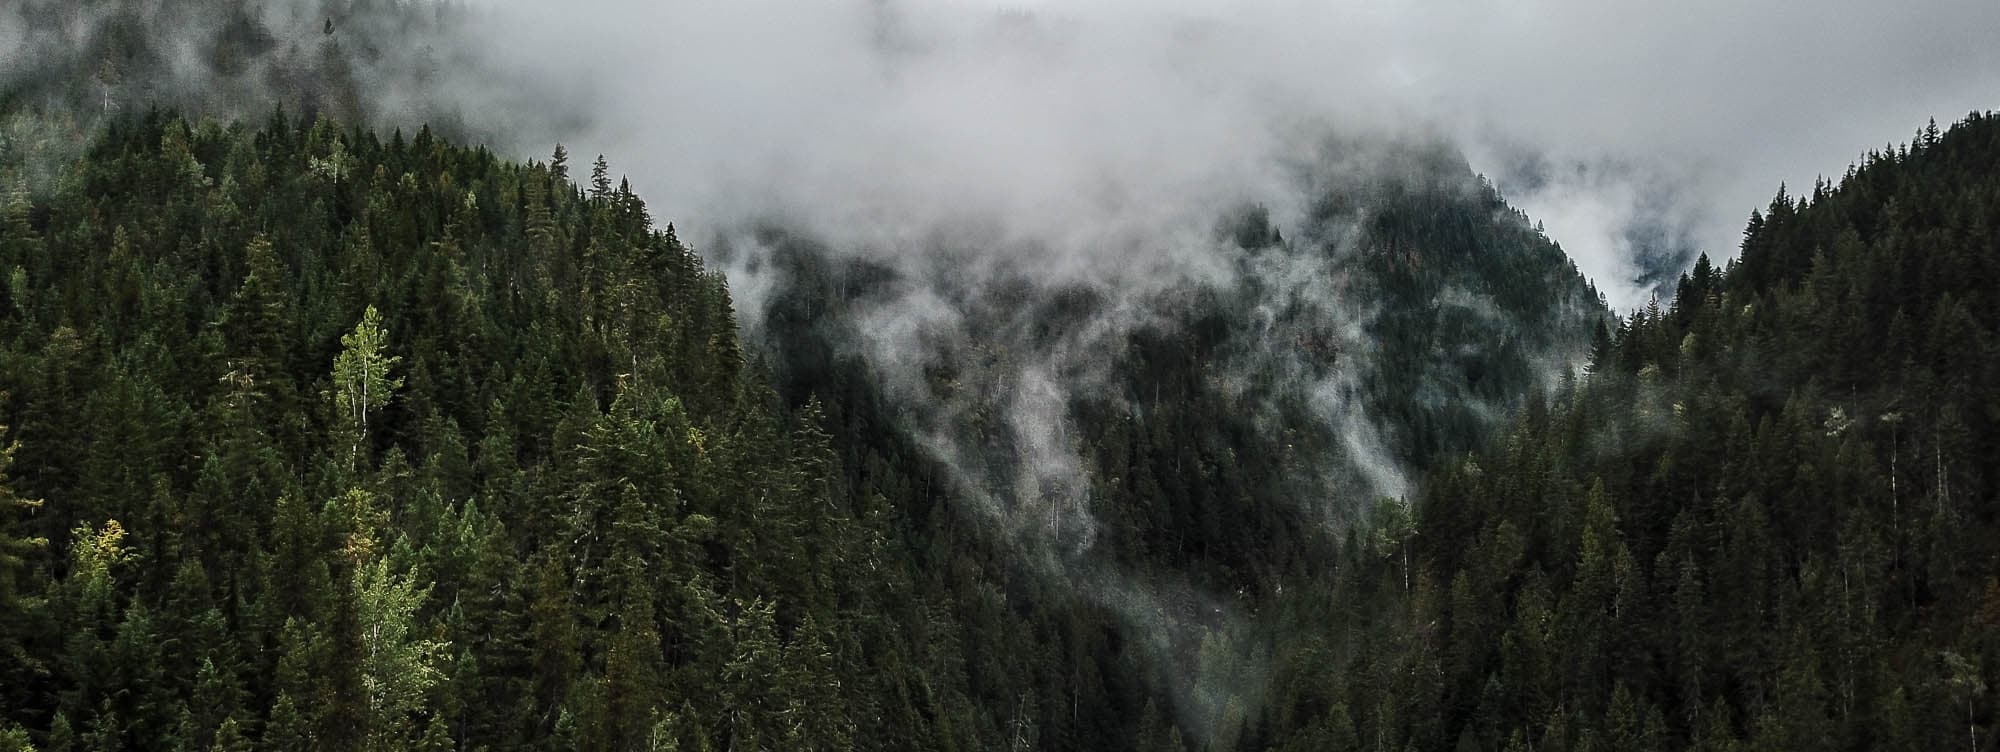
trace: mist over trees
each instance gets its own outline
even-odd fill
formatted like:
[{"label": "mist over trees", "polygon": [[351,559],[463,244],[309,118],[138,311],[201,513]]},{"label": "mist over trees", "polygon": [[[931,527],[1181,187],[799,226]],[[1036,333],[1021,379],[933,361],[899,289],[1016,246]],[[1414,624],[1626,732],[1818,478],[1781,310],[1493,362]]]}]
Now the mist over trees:
[{"label": "mist over trees", "polygon": [[538,79],[504,67],[477,44],[491,11],[451,0],[193,0],[167,3],[132,0],[15,0],[0,11],[0,135],[0,162],[11,163],[38,193],[54,179],[53,166],[80,157],[88,136],[105,123],[163,108],[224,121],[258,122],[279,105],[309,121],[322,115],[349,125],[413,132],[420,127],[460,140],[506,141],[522,131],[557,132],[574,125],[582,115],[564,113],[563,94]]},{"label": "mist over trees", "polygon": [[[365,122],[414,94],[445,65],[457,63],[444,29],[463,11],[445,4],[349,2],[345,0],[274,2],[215,0],[171,5],[112,1],[62,2],[23,0],[0,14],[18,48],[0,71],[0,88],[9,107],[67,114],[92,121],[121,112],[164,106],[236,116],[259,116],[275,101],[350,121]],[[432,117],[451,114],[440,109]]]},{"label": "mist over trees", "polygon": [[1225,750],[1992,749],[2000,729],[2000,475],[2000,313],[2000,119],[1982,112],[1868,155],[1836,181],[1785,189],[1749,218],[1735,259],[1700,257],[1663,299],[1615,314],[1548,234],[1429,131],[1327,136],[1294,169],[1282,207],[1220,203],[1182,221],[1208,235],[1099,233],[1091,251],[952,224],[885,252],[779,216],[695,249],[599,156],[510,160],[477,139],[511,124],[472,119],[429,78],[478,11],[424,2],[23,2],[0,9],[0,39],[25,51],[0,67],[0,750],[1047,749]]},{"label": "mist over trees", "polygon": [[[1042,746],[1120,746],[1137,737],[1240,734],[1254,704],[1190,696],[1161,656],[1136,647],[1147,627],[1070,581],[1018,568],[1020,550],[966,526],[953,476],[906,442],[862,370],[811,372],[814,320],[766,312],[769,347],[739,343],[730,298],[717,277],[598,165],[587,189],[567,181],[568,155],[520,167],[429,134],[379,136],[278,115],[256,130],[156,116],[117,121],[44,201],[13,191],[6,222],[6,415],[12,452],[9,577],[21,583],[5,709],[35,743],[205,747],[227,734],[258,745],[390,748],[432,742],[499,748],[530,742],[628,749],[672,737],[691,745],[791,738],[784,746],[995,747],[1014,737]],[[1308,566],[1336,543],[1293,498],[1279,465],[1320,458],[1308,445],[1281,450],[1193,368],[1281,331],[1313,348],[1329,370],[1343,355],[1310,341],[1320,320],[1252,325],[1236,310],[1255,289],[1202,295],[1168,327],[1137,333],[1127,347],[1133,408],[1082,393],[1072,406],[1100,480],[1087,490],[1109,536],[1110,573],[1184,580],[1180,593],[1276,597],[1270,574]],[[1408,227],[1460,227],[1540,256],[1524,286],[1551,273],[1587,296],[1580,278],[1516,216],[1489,226],[1497,197],[1446,191],[1442,224],[1381,221],[1379,273],[1446,285],[1392,250]],[[1255,654],[1274,636],[1170,602],[1158,617],[1184,626],[1216,692],[1250,694],[1266,670]],[[1231,228],[1243,263],[1263,254],[1301,254],[1252,219]],[[1531,363],[1499,350],[1490,371],[1532,390]],[[1296,441],[1331,445],[1304,410],[1280,417]],[[827,278],[800,273],[786,304],[811,309]],[[1421,326],[1457,332],[1449,306]],[[1407,453],[1446,439],[1442,431],[1413,438]],[[839,685],[844,691],[808,700],[792,693]],[[802,727],[805,702],[824,719]]]},{"label": "mist over trees", "polygon": [[1996,575],[1995,424],[1994,277],[2000,120],[1977,112],[1945,132],[1930,124],[1907,145],[1871,153],[1838,182],[1779,194],[1748,221],[1740,258],[1720,268],[1704,256],[1680,282],[1673,302],[1633,312],[1597,343],[1587,373],[1548,402],[1536,401],[1487,449],[1441,466],[1429,476],[1402,546],[1348,552],[1355,560],[1292,612],[1278,727],[1309,729],[1295,749],[1339,748],[1341,739],[1400,739],[1419,749],[1989,749],[1993,742],[2000,575]]}]

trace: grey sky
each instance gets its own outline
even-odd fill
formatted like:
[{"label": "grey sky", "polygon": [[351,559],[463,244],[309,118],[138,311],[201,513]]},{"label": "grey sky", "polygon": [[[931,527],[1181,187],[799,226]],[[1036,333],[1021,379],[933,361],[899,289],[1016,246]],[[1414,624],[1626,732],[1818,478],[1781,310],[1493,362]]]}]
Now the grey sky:
[{"label": "grey sky", "polygon": [[1092,248],[1168,243],[1228,201],[1261,200],[1286,217],[1286,183],[1280,166],[1318,127],[1427,129],[1447,135],[1522,208],[1541,221],[1620,307],[1643,301],[1624,236],[1633,222],[1655,222],[1717,256],[1732,255],[1744,219],[1785,181],[1797,186],[1838,173],[1865,150],[1905,139],[1933,115],[1945,125],[1970,110],[2000,106],[2000,1],[1928,0],[1889,5],[1841,0],[1808,4],[1698,0],[1665,3],[1445,0],[1337,3],[1294,0],[1027,2],[840,0],[834,2],[590,0],[482,0],[502,11],[487,36],[497,57],[548,82],[591,82],[567,95],[591,111],[583,130],[534,135],[610,156],[665,217],[700,231],[775,212],[855,245],[891,249],[948,221],[977,221],[1002,236],[1057,250],[1056,259],[1106,259]]}]

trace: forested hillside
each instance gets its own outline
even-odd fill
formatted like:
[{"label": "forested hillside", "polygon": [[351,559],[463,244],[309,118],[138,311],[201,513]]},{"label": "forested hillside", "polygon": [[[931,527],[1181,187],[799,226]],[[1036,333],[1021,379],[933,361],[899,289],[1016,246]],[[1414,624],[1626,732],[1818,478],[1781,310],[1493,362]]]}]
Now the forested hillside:
[{"label": "forested hillside", "polygon": [[[1286,239],[1260,210],[1233,216],[1212,251],[1234,272],[1221,282],[1188,280],[1132,300],[1114,286],[1058,280],[1022,268],[976,279],[954,265],[895,267],[831,250],[798,235],[772,230],[761,327],[782,392],[797,400],[822,396],[853,487],[871,489],[907,519],[906,536],[921,546],[920,568],[963,609],[972,699],[980,708],[1026,708],[1033,732],[1023,743],[1045,749],[1146,749],[1260,749],[1286,732],[1261,720],[1272,655],[1297,638],[1268,619],[1321,579],[1368,528],[1403,518],[1403,499],[1381,496],[1402,472],[1478,447],[1503,418],[1555,384],[1544,380],[1587,355],[1592,334],[1610,320],[1595,292],[1554,245],[1442,145],[1414,139],[1408,143],[1356,142],[1365,159],[1330,160],[1303,231]],[[944,325],[901,328],[912,298]]]},{"label": "forested hillside", "polygon": [[[1083,434],[1075,443],[1094,480],[1086,504],[1115,519],[1111,534],[1178,566],[1221,559],[1248,566],[1294,560],[1306,538],[1332,538],[1318,511],[1344,518],[1371,504],[1369,471],[1397,472],[1476,447],[1497,420],[1554,384],[1553,375],[1586,357],[1593,333],[1611,319],[1595,291],[1554,245],[1444,146],[1371,143],[1379,168],[1328,174],[1300,237],[1284,238],[1259,209],[1229,219],[1213,251],[1234,273],[1223,282],[1186,280],[1132,302],[1108,285],[1044,279],[1028,269],[1009,269],[986,279],[960,277],[959,270],[903,269],[841,255],[805,238],[773,230],[772,282],[758,316],[784,391],[802,401],[808,393],[833,394],[828,409],[855,415],[841,434],[861,448],[906,442],[911,425],[990,439],[975,463],[993,477],[972,478],[976,486],[1004,487],[1026,459],[1006,424],[1025,364],[1060,371],[1104,370],[1101,380],[1058,372],[1068,388],[1056,412]],[[913,288],[942,299],[964,323],[957,330],[920,329],[891,343],[899,360],[919,361],[928,384],[914,404],[884,404],[884,382],[900,377],[858,346],[897,299]],[[1345,428],[1380,438],[1379,454],[1359,456],[1341,440]],[[918,414],[939,404],[954,414],[944,421]],[[1303,496],[1320,496],[1332,509],[1315,510]],[[1105,321],[1124,317],[1144,322],[1123,327]]]},{"label": "forested hillside", "polygon": [[844,486],[817,407],[787,410],[742,356],[726,286],[599,165],[579,188],[563,158],[522,167],[421,134],[385,138],[277,117],[261,128],[222,127],[155,115],[116,124],[43,200],[12,190],[0,229],[0,384],[6,453],[0,568],[0,709],[13,739],[48,749],[938,748],[937,699],[952,679],[927,665],[938,649],[900,550],[884,542],[890,511]]},{"label": "forested hillside", "polygon": [[[0,39],[25,49],[0,69],[0,751],[219,750],[1512,750],[2000,749],[2000,289],[2000,117],[1976,113],[1753,214],[1734,261],[1699,260],[1670,299],[1615,318],[1557,245],[1445,144],[1412,131],[1302,146],[1283,231],[1265,208],[1217,206],[1213,237],[1078,251],[1119,268],[1064,274],[1047,248],[977,245],[992,235],[932,226],[936,248],[838,248],[805,223],[719,228],[715,247],[692,249],[603,162],[513,161],[459,138],[510,126],[464,120],[433,77],[460,62],[465,8],[424,0],[26,1],[0,8]],[[458,87],[496,70],[466,63]]]},{"label": "forested hillside", "polygon": [[1704,257],[1680,283],[1673,305],[1635,311],[1598,345],[1588,372],[1553,400],[1535,403],[1493,446],[1434,472],[1415,508],[1416,526],[1357,551],[1289,612],[1282,684],[1270,723],[1304,729],[1287,748],[1537,749],[1993,749],[2000,664],[2000,532],[1992,458],[2000,455],[1996,290],[2000,272],[2000,118],[1976,113],[1941,135],[1933,124],[1907,146],[1871,154],[1840,181],[1796,198],[1783,191],[1745,229],[1741,258],[1718,270]]},{"label": "forested hillside", "polygon": [[[1021,553],[965,524],[955,479],[906,442],[859,369],[814,375],[808,334],[745,348],[723,283],[599,165],[582,188],[569,183],[566,158],[521,167],[420,134],[379,136],[277,117],[256,130],[154,116],[120,121],[43,196],[12,190],[5,225],[4,413],[9,445],[5,713],[27,738],[47,749],[256,747],[665,748],[667,744],[828,748],[1181,748],[1183,735],[1254,748],[1277,729],[1248,726],[1274,634],[1173,606],[1195,656],[1139,650],[1144,627],[1072,583],[1023,567]],[[1203,291],[1168,324],[1135,334],[1116,395],[1081,395],[1073,406],[1101,483],[1087,490],[1118,538],[1100,554],[1133,576],[1174,581],[1203,599],[1234,591],[1242,611],[1260,611],[1339,544],[1283,473],[1317,455],[1280,447],[1241,406],[1284,401],[1217,389],[1205,365],[1252,357],[1266,338],[1294,342],[1321,371],[1349,368],[1321,311],[1297,289]],[[1511,317],[1486,321],[1450,304],[1379,320],[1379,336],[1413,342],[1409,373],[1504,405],[1535,389],[1531,354],[1579,346],[1594,309],[1545,307],[1530,293],[1555,278],[1588,301],[1588,290],[1550,244],[1447,160],[1431,182],[1365,181],[1382,212],[1358,247],[1369,288],[1420,301],[1449,288],[1502,301]],[[1334,252],[1327,239],[1283,242],[1253,215],[1232,228],[1241,259]],[[1396,451],[1409,457],[1476,443],[1473,432],[1417,430]],[[1282,417],[1292,440],[1333,444],[1302,407]],[[1327,227],[1352,226],[1353,195],[1329,195],[1318,214]],[[1244,312],[1266,294],[1290,295],[1290,312],[1259,324]],[[1221,685],[1189,688],[1170,660],[1200,660]],[[780,359],[782,398],[746,349]],[[1524,349],[1466,349],[1487,335],[1522,340]],[[1462,404],[1380,401],[1451,417]],[[1319,502],[1367,509],[1366,492],[1342,485],[1351,496]],[[803,287],[786,305],[816,306]]]}]

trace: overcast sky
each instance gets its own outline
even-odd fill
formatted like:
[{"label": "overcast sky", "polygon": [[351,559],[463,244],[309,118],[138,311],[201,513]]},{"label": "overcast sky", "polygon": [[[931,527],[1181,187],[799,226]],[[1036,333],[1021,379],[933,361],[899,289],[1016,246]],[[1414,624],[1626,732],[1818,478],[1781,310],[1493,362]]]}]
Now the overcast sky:
[{"label": "overcast sky", "polygon": [[897,246],[945,221],[978,220],[1000,232],[1072,252],[1207,221],[1222,202],[1263,201],[1287,217],[1284,165],[1319,130],[1431,130],[1451,138],[1516,204],[1544,223],[1618,306],[1643,302],[1626,229],[1649,222],[1717,256],[1732,255],[1748,212],[1768,201],[1781,180],[1807,188],[1817,175],[1836,177],[1863,151],[1906,139],[1931,116],[1945,125],[1971,110],[2000,107],[2000,1],[1925,0],[1903,3],[1682,0],[1660,3],[1449,0],[1398,2],[1111,0],[1088,2],[657,0],[479,0],[500,13],[484,37],[518,76],[566,90],[564,105],[588,109],[584,127],[534,136],[567,141],[575,153],[605,152],[665,218],[697,231],[776,213],[858,245]]}]

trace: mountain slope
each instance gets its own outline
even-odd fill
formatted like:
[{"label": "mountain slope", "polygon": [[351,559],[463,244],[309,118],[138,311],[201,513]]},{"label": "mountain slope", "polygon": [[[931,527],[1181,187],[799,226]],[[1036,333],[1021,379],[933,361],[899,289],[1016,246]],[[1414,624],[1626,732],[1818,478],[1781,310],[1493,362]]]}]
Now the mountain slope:
[{"label": "mountain slope", "polygon": [[850,484],[902,511],[907,538],[926,544],[919,568],[938,573],[973,630],[963,641],[970,665],[1020,666],[1035,680],[1023,687],[1020,672],[974,671],[971,687],[983,707],[1039,704],[1033,715],[1044,748],[1162,748],[1170,731],[1140,719],[1166,718],[1197,747],[1258,749],[1269,737],[1256,718],[1275,651],[1287,640],[1265,618],[1341,558],[1348,534],[1401,507],[1407,473],[1479,445],[1486,432],[1584,355],[1604,316],[1602,303],[1557,248],[1478,179],[1453,152],[1432,143],[1338,143],[1308,185],[1317,185],[1301,230],[1287,240],[1260,209],[1233,214],[1206,252],[1227,274],[1167,280],[1075,279],[1002,263],[997,273],[938,250],[938,264],[900,264],[775,229],[718,255],[754,275],[763,309],[750,311],[783,393],[799,404],[814,394],[826,402],[835,439],[849,454]]},{"label": "mountain slope", "polygon": [[1995,391],[1995,218],[2000,216],[2000,119],[1976,113],[1944,134],[1928,128],[1909,147],[1871,155],[1840,182],[1796,200],[1783,192],[1748,224],[1741,259],[1718,271],[1704,259],[1681,282],[1672,308],[1635,311],[1597,351],[1588,376],[1546,405],[1536,404],[1490,449],[1440,469],[1426,486],[1410,536],[1358,559],[1290,623],[1293,642],[1274,725],[1306,728],[1290,748],[1318,750],[1339,739],[1384,739],[1421,748],[1933,749],[1990,747],[1996,718],[1987,691],[2000,676],[2000,531],[1990,459],[2000,452],[2000,398]]},{"label": "mountain slope", "polygon": [[[1301,174],[1302,211],[1281,229],[1261,207],[1220,207],[1214,236],[1176,248],[1110,248],[1115,273],[1066,274],[1037,266],[1051,256],[947,236],[913,262],[830,246],[802,231],[768,227],[708,256],[745,272],[731,288],[599,164],[579,187],[564,156],[520,166],[421,131],[409,139],[276,116],[260,128],[188,123],[167,114],[113,117],[85,152],[13,145],[69,137],[64,113],[90,109],[89,57],[158,64],[166,6],[86,4],[94,40],[56,76],[0,97],[15,112],[0,159],[0,449],[0,746],[54,749],[1225,749],[1982,748],[1992,745],[2000,606],[1993,456],[2000,456],[1996,313],[1999,121],[1980,114],[1752,216],[1739,262],[1691,271],[1670,307],[1636,311],[1607,331],[1602,303],[1557,248],[1448,150],[1420,140],[1331,142]],[[311,56],[273,52],[258,65],[303,76],[350,59],[339,35],[430,5],[353,3]],[[330,100],[353,80],[282,93],[357,119],[376,115]],[[245,90],[187,103],[226,112],[271,93],[235,77]],[[33,1],[4,12],[48,14],[34,29],[61,37],[63,5]],[[256,25],[223,25],[214,39],[257,39]]]},{"label": "mountain slope", "polygon": [[115,123],[44,200],[12,192],[0,228],[0,393],[0,438],[10,451],[0,508],[0,598],[0,726],[47,749],[404,749],[866,747],[883,738],[930,748],[932,708],[922,605],[908,595],[910,570],[882,530],[880,510],[839,483],[838,462],[815,408],[787,411],[742,358],[725,284],[598,169],[584,189],[567,181],[565,160],[522,166],[433,138],[345,133],[325,122],[226,128],[157,115]]},{"label": "mountain slope", "polygon": [[[1555,250],[1457,165],[1425,182],[1375,174],[1325,198],[1312,232],[1286,243],[1251,213],[1228,228],[1243,285],[1162,290],[1156,325],[1129,331],[1098,384],[1061,406],[1092,468],[1077,487],[1104,542],[1057,577],[962,515],[964,477],[912,443],[861,362],[814,374],[800,365],[837,344],[764,312],[789,410],[742,355],[723,283],[599,168],[584,189],[567,182],[567,160],[518,166],[420,134],[387,138],[276,118],[260,129],[198,125],[158,115],[119,121],[54,181],[54,196],[11,192],[0,236],[0,338],[10,497],[42,503],[4,507],[12,616],[4,625],[6,718],[37,744],[379,748],[442,744],[467,747],[775,744],[816,748],[1179,747],[1181,738],[1249,741],[1271,640],[1253,615],[1277,602],[1281,583],[1339,549],[1329,511],[1372,505],[1366,478],[1285,474],[1343,452],[1326,419],[1372,430],[1390,420],[1326,411],[1312,391],[1377,359],[1342,351],[1366,340],[1411,342],[1414,386],[1365,398],[1463,421],[1462,406],[1412,397],[1447,384],[1503,411],[1549,353],[1580,348],[1592,308],[1519,310],[1550,276],[1588,302],[1588,290]],[[1103,290],[1024,287],[971,291],[992,312],[1029,302],[1009,324],[1028,338],[952,343],[991,351],[1074,338],[1107,299]],[[1445,299],[1423,310],[1353,322],[1315,293],[1324,292]],[[1090,588],[1123,587],[1156,600],[1165,638]],[[1008,370],[955,363],[972,402],[1007,393]],[[1471,439],[1442,429],[1395,439],[1396,464]],[[837,327],[850,302],[792,294],[766,299],[821,312],[813,327]],[[1193,683],[1171,673],[1177,657],[1202,665]],[[1343,495],[1302,503],[1287,494],[1333,488]],[[1212,615],[1191,605],[1238,592]],[[1472,299],[1504,315],[1466,316]]]}]

